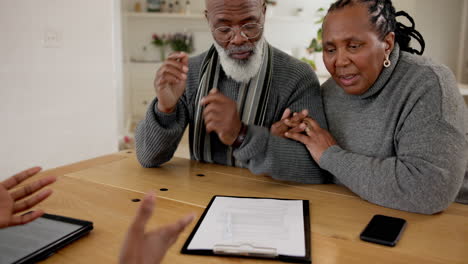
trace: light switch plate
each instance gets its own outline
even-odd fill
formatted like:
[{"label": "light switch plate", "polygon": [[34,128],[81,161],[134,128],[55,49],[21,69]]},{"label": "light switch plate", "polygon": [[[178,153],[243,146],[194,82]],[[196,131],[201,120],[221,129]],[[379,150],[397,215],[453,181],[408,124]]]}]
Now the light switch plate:
[{"label": "light switch plate", "polygon": [[62,32],[58,30],[53,30],[49,29],[44,31],[43,40],[43,47],[46,48],[58,48],[62,47]]}]

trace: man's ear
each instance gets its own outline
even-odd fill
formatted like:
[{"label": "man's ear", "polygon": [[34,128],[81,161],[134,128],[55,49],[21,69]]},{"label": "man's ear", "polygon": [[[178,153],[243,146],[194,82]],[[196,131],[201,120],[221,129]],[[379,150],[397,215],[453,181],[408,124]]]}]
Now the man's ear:
[{"label": "man's ear", "polygon": [[205,17],[208,22],[209,22],[208,16],[208,12],[205,8],[204,13]]},{"label": "man's ear", "polygon": [[395,43],[395,33],[393,32],[391,32],[387,34],[384,39],[385,45],[385,54],[388,55],[393,51]]}]

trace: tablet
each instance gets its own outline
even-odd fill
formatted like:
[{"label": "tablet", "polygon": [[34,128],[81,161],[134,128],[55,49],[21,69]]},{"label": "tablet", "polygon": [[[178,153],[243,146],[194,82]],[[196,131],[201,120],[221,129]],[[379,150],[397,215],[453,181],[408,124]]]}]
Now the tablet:
[{"label": "tablet", "polygon": [[33,263],[44,259],[50,256],[55,252],[85,235],[89,233],[93,228],[92,222],[75,219],[57,215],[45,214],[43,216],[25,225],[9,227],[0,230],[0,263]]}]

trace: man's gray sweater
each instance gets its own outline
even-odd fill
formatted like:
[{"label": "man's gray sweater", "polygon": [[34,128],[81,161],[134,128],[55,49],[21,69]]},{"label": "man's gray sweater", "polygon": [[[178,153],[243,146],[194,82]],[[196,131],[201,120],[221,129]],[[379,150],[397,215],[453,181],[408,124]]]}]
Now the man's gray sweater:
[{"label": "man's gray sweater", "polygon": [[[272,63],[273,71],[270,96],[267,109],[265,127],[249,125],[247,135],[242,145],[233,152],[234,157],[241,162],[255,174],[266,174],[276,179],[294,181],[306,183],[322,183],[327,181],[326,172],[320,169],[310,156],[305,146],[297,142],[271,135],[269,129],[273,123],[280,120],[285,109],[289,108],[293,111],[298,112],[304,109],[308,109],[311,116],[317,120],[322,126],[326,125],[318,80],[310,66],[274,48]],[[189,69],[186,88],[185,92],[177,104],[176,111],[170,114],[165,114],[158,111],[157,107],[158,99],[154,100],[147,111],[146,118],[139,123],[136,132],[136,151],[139,162],[145,167],[157,167],[171,159],[179,143],[187,124],[190,124],[190,131],[193,127],[196,92],[198,88],[202,62],[207,52],[189,59]],[[220,76],[218,89],[225,95],[236,101],[240,84],[229,78],[222,72]],[[214,163],[226,164],[226,146],[221,143],[216,134],[212,133],[212,150]]]},{"label": "man's gray sweater", "polygon": [[330,131],[339,144],[330,148],[321,156],[320,166],[333,174],[336,182],[342,183],[364,199],[382,206],[419,213],[432,214],[443,210],[458,197],[456,201],[468,203],[468,179],[465,175],[467,164],[468,148],[466,134],[468,125],[465,105],[453,75],[447,67],[436,64],[426,58],[399,51],[397,46],[391,56],[392,66],[383,70],[375,84],[363,95],[347,95],[331,78],[322,87],[324,105]]}]

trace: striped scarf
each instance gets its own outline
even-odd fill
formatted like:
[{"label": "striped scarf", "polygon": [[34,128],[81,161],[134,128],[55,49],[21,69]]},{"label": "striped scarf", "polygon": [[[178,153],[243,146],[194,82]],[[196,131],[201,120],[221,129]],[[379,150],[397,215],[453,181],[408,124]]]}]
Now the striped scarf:
[{"label": "striped scarf", "polygon": [[[263,60],[258,74],[246,83],[242,83],[239,89],[237,101],[237,109],[242,122],[247,125],[252,125],[263,126],[265,122],[266,110],[270,92],[272,73],[272,50],[266,41],[263,45]],[[210,134],[206,133],[203,115],[204,107],[199,104],[203,97],[207,96],[211,89],[218,87],[219,76],[221,68],[218,54],[214,46],[212,46],[204,60],[202,65],[199,85],[195,99],[195,104],[194,127],[192,137],[191,151],[193,156],[196,160],[209,163],[213,163],[213,157],[211,151],[211,143]],[[232,166],[242,167],[241,163],[235,160],[232,153],[233,149],[229,145],[226,155],[227,159],[226,164]]]}]

